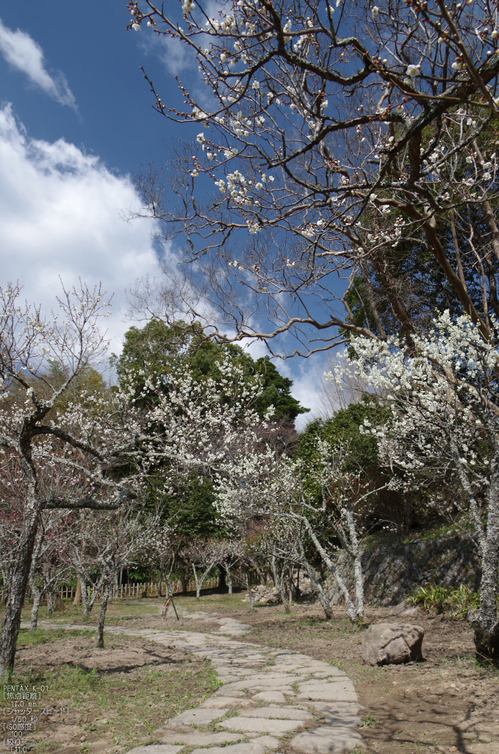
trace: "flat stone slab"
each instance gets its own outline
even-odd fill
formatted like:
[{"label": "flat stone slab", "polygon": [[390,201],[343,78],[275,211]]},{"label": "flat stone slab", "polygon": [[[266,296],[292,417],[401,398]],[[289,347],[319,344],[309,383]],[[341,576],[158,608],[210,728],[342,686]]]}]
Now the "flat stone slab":
[{"label": "flat stone slab", "polygon": [[127,754],[175,754],[183,748],[182,746],[174,746],[166,744],[153,744],[151,745],[141,746],[133,749]]},{"label": "flat stone slab", "polygon": [[304,754],[342,754],[346,752],[350,752],[354,747],[363,747],[362,739],[359,733],[348,727],[333,726],[335,727],[320,727],[313,731],[306,731],[294,737],[290,743],[291,750]]},{"label": "flat stone slab", "polygon": [[248,677],[244,677],[240,682],[241,684],[245,683],[277,685],[288,685],[296,682],[302,680],[301,676],[291,673],[279,673],[271,672],[265,673],[259,672]]},{"label": "flat stone slab", "polygon": [[213,747],[208,749],[204,748],[195,749],[191,754],[265,754],[265,748],[263,745],[252,742],[250,743],[245,743],[224,747]]},{"label": "flat stone slab", "polygon": [[169,721],[168,725],[176,727],[187,725],[210,725],[214,720],[222,717],[226,714],[225,710],[218,708],[211,709],[203,708],[188,709],[175,718]]},{"label": "flat stone slab", "polygon": [[[248,706],[252,704],[252,701],[248,699],[235,697],[230,697],[216,696],[208,699],[199,706],[202,708],[208,708],[228,709],[233,707]],[[285,699],[283,695],[283,702]]]},{"label": "flat stone slab", "polygon": [[280,740],[270,735],[266,735],[251,739],[253,743],[263,745],[267,749],[275,750],[279,748],[280,744]]},{"label": "flat stone slab", "polygon": [[322,722],[331,725],[338,725],[341,727],[359,727],[362,721],[360,713],[362,708],[357,702],[335,702],[331,703],[325,702],[309,702],[309,706],[321,714]]},{"label": "flat stone slab", "polygon": [[[225,686],[215,692],[214,696],[217,697],[223,696],[225,697],[229,696],[233,698],[235,697],[240,698],[246,698],[246,693],[242,690],[230,688],[227,686]],[[231,683],[230,686],[234,686]]]},{"label": "flat stone slab", "polygon": [[260,692],[256,694],[252,698],[253,700],[258,701],[264,702],[270,704],[274,703],[277,704],[282,704],[286,703],[286,698],[281,691],[269,691],[265,692]]},{"label": "flat stone slab", "polygon": [[169,744],[188,746],[213,746],[237,742],[244,738],[242,734],[218,732],[185,731],[165,730],[155,731],[161,742]]},{"label": "flat stone slab", "polygon": [[284,688],[290,688],[290,684],[300,680],[296,677],[285,676],[278,679],[268,677],[268,679],[250,677],[234,683],[224,684],[224,689],[227,693],[227,695],[231,694],[235,691],[248,690],[267,690],[272,689],[281,690]]},{"label": "flat stone slab", "polygon": [[230,718],[217,724],[218,727],[222,727],[228,730],[238,731],[248,733],[268,733],[278,735],[283,735],[294,730],[304,724],[300,721],[277,719],[252,718],[248,717],[239,716]]},{"label": "flat stone slab", "polygon": [[347,678],[344,680],[332,683],[319,683],[301,684],[299,688],[299,693],[296,697],[300,700],[325,701],[357,701],[357,695],[351,681]]},{"label": "flat stone slab", "polygon": [[282,707],[274,706],[269,706],[267,707],[263,707],[244,712],[245,717],[250,718],[280,719],[289,720],[306,720],[310,719],[314,716],[305,710],[294,708],[287,706]]}]

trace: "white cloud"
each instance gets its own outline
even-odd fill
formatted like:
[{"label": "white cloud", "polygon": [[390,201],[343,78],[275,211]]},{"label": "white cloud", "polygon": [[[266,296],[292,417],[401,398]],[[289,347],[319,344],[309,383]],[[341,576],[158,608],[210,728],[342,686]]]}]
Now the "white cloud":
[{"label": "white cloud", "polygon": [[0,53],[10,65],[27,75],[31,82],[42,89],[48,95],[62,104],[75,108],[75,99],[63,74],[59,72],[50,75],[45,67],[43,50],[27,33],[20,30],[13,31],[7,28],[0,19]]},{"label": "white cloud", "polygon": [[197,62],[191,51],[186,47],[188,46],[179,39],[168,36],[149,33],[149,30],[145,30],[145,34],[140,39],[143,49],[149,54],[154,54],[165,66],[169,73],[175,76],[187,70],[192,70],[197,67]]},{"label": "white cloud", "polygon": [[296,428],[299,432],[303,432],[308,424],[315,419],[329,417],[341,406],[337,405],[335,409],[330,407],[325,391],[329,385],[324,386],[324,373],[328,360],[322,354],[315,354],[306,359],[296,356],[288,360],[276,362],[276,366],[283,375],[293,380],[291,392],[293,397],[297,399],[303,407],[310,408],[309,412],[298,416],[295,423]]},{"label": "white cloud", "polygon": [[2,244],[2,285],[19,280],[23,288],[23,297],[49,311],[55,304],[55,297],[60,291],[59,276],[67,288],[77,284],[80,277],[89,287],[101,282],[108,293],[114,293],[112,318],[106,320],[112,351],[119,352],[123,335],[131,324],[123,320],[128,307],[125,289],[132,287],[137,277],[148,274],[152,277],[158,273],[157,260],[150,234],[153,229],[151,222],[142,218],[128,224],[123,218],[123,210],[140,208],[139,199],[130,178],[111,173],[97,157],[87,155],[75,146],[61,139],[53,143],[31,139],[13,116],[10,106],[0,109],[0,221]]}]

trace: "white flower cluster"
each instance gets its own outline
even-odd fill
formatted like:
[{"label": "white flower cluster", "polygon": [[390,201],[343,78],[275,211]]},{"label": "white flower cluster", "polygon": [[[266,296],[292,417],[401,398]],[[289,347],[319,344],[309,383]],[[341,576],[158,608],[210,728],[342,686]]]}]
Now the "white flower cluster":
[{"label": "white flower cluster", "polygon": [[[357,336],[352,343],[355,353],[354,362],[343,354],[337,369],[325,376],[340,383],[346,372],[357,374],[391,410],[391,420],[375,429],[365,421],[363,431],[376,437],[381,458],[388,466],[404,471],[404,484],[409,487],[424,484],[424,473],[428,474],[428,480],[447,474],[450,467],[465,490],[483,491],[488,487],[490,476],[490,454],[499,439],[495,407],[499,396],[496,376],[499,369],[499,353],[493,342],[487,342],[478,328],[467,316],[453,318],[448,311],[434,319],[433,329],[425,335],[413,335],[414,345],[410,351],[405,342],[391,341],[386,343]],[[499,328],[493,322],[493,339],[499,337]],[[400,476],[394,478],[396,484],[400,483]]]}]

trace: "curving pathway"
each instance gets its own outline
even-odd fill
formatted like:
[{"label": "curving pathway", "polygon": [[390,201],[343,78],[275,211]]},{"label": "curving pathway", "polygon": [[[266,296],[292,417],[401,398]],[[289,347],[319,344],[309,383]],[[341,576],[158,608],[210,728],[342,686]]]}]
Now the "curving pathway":
[{"label": "curving pathway", "polygon": [[[220,625],[218,632],[209,634],[183,631],[126,628],[113,626],[112,633],[141,637],[171,647],[180,648],[211,661],[223,685],[198,708],[188,710],[168,721],[154,735],[161,743],[134,748],[127,754],[177,754],[183,751],[192,754],[265,754],[280,750],[283,745],[296,754],[340,754],[363,748],[359,731],[361,708],[352,682],[344,672],[335,667],[301,653],[251,644],[226,637],[227,633],[241,635],[250,628],[233,619],[214,618]],[[206,616],[190,614],[189,618],[198,617],[206,621]],[[81,628],[73,625],[66,628]]]}]

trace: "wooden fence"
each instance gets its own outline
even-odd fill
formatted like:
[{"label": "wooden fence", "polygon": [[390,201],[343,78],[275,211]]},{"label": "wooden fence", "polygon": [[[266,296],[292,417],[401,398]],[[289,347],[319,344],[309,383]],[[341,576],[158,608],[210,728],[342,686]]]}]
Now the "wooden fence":
[{"label": "wooden fence", "polygon": [[[148,597],[158,597],[159,585],[157,582],[147,582],[145,583],[133,583],[113,587],[112,595],[112,599],[122,599]],[[66,586],[57,591],[62,600],[73,600],[76,592],[76,588]],[[218,577],[207,578],[203,585],[203,590],[216,588],[220,585]],[[174,594],[182,592],[182,585],[180,581],[173,581],[171,585]],[[188,582],[187,591],[195,591],[196,586],[194,578]],[[90,599],[95,591],[93,587],[87,587],[87,591]],[[166,589],[166,583],[162,581],[161,588],[161,593],[164,597]],[[4,601],[4,591],[0,589],[0,601]],[[28,588],[27,595],[27,599],[31,601],[31,592]],[[100,593],[96,599],[100,600]]]}]

